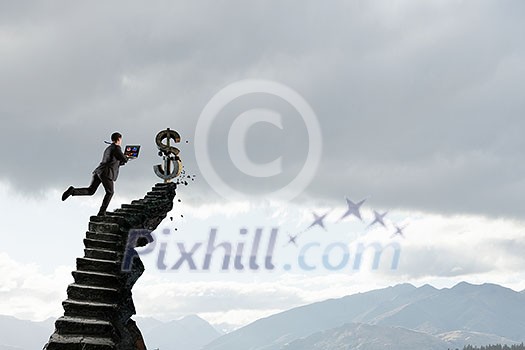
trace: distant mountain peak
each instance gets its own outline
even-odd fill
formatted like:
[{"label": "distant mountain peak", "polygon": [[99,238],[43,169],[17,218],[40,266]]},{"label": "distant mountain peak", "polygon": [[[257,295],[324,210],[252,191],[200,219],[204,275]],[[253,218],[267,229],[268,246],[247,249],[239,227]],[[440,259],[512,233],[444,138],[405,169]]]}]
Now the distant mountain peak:
[{"label": "distant mountain peak", "polygon": [[173,347],[188,350],[195,350],[200,349],[206,344],[212,341],[223,334],[217,330],[205,320],[197,315],[193,314],[179,319],[162,324],[152,329],[143,335],[149,348],[169,349]]},{"label": "distant mountain peak", "polygon": [[187,315],[179,319],[179,321],[200,321],[208,323],[207,322],[207,321],[195,314],[189,314],[191,315]]},{"label": "distant mountain peak", "polygon": [[463,281],[456,284],[456,285],[451,288],[453,289],[457,289],[470,288],[478,286],[465,281]]},{"label": "distant mountain peak", "polygon": [[[335,342],[334,337],[343,336],[349,340],[354,331],[351,326],[343,332],[323,332],[336,329],[345,324],[367,324],[394,336],[404,337],[423,342],[417,349],[430,349],[427,343],[434,342],[437,346],[442,339],[437,339],[439,334],[446,334],[446,339],[453,342],[453,348],[460,347],[468,341],[479,340],[490,340],[521,341],[525,340],[525,325],[522,321],[522,310],[525,303],[525,295],[499,285],[491,284],[476,285],[466,282],[461,282],[450,288],[437,289],[427,284],[417,288],[411,284],[407,283],[302,306],[261,319],[221,337],[208,344],[204,349],[211,350],[279,349],[286,344],[295,344],[289,349],[343,349]],[[371,327],[363,326],[355,328],[355,331],[363,332]],[[377,334],[380,345],[384,343],[385,335]],[[334,347],[318,347],[325,341]],[[395,327],[410,330],[417,333],[406,332]],[[294,341],[308,338],[308,342]],[[312,347],[301,347],[307,344]],[[375,332],[367,332],[372,336]],[[421,333],[427,336],[420,337]]]},{"label": "distant mountain peak", "polygon": [[433,290],[437,291],[438,289],[433,286],[429,284],[425,284],[423,285],[417,289],[424,289]]},{"label": "distant mountain peak", "polygon": [[512,293],[516,293],[516,291],[506,287],[496,284],[492,283],[474,284],[468,282],[462,281],[464,282],[460,282],[451,288],[451,290],[456,291],[462,292],[469,291],[499,291],[503,292],[503,291]]},{"label": "distant mountain peak", "polygon": [[392,287],[393,289],[402,290],[414,290],[418,288],[413,285],[414,284],[408,283],[400,283],[402,284],[398,284]]}]

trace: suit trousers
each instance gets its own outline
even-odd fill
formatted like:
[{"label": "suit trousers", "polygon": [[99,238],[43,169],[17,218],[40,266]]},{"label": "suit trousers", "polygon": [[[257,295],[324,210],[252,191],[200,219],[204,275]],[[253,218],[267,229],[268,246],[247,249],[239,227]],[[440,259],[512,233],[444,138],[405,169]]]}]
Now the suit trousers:
[{"label": "suit trousers", "polygon": [[94,194],[97,190],[101,183],[102,183],[106,193],[99,211],[99,213],[105,213],[109,204],[114,193],[114,182],[107,177],[94,174],[93,175],[90,186],[86,188],[74,188],[72,192],[72,196],[90,196]]}]

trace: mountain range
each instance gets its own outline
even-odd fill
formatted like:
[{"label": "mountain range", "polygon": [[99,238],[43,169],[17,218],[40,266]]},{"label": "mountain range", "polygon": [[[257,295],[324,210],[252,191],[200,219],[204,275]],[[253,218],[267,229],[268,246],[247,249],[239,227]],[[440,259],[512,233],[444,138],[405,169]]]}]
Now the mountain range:
[{"label": "mountain range", "polygon": [[[417,288],[409,284],[403,284],[387,288],[324,301],[292,309],[257,321],[217,339],[206,346],[204,350],[270,350],[303,348],[320,349],[375,349],[371,344],[388,340],[396,334],[401,339],[405,339],[410,344],[417,344],[426,339],[426,347],[407,345],[403,349],[430,349],[437,348],[446,349],[450,347],[489,341],[513,343],[525,341],[525,294],[493,284],[474,285],[463,282],[451,288],[437,289],[428,285]],[[358,347],[344,347],[346,343],[355,338],[361,339],[363,343]],[[341,347],[334,345],[334,339],[339,339]]]},{"label": "mountain range", "polygon": [[[136,320],[142,332],[146,343],[150,349],[164,349],[179,348],[187,350],[199,350],[204,345],[219,337],[223,334],[204,320],[195,315],[190,315],[178,320],[167,322],[163,322],[153,318],[137,318]],[[0,350],[25,350],[42,349],[53,332],[55,319],[51,318],[42,322],[35,322],[22,320],[9,316],[0,316]],[[171,345],[176,343],[176,347]]]},{"label": "mountain range", "polygon": [[[407,284],[347,296],[315,303],[291,309],[256,321],[230,333],[223,334],[203,319],[193,315],[169,322],[162,322],[153,318],[136,318],[149,349],[169,350],[173,349],[196,350],[343,350],[351,349],[368,350],[384,349],[395,350],[441,350],[461,348],[465,345],[513,344],[525,341],[525,294],[494,284],[473,285],[463,282],[451,288],[437,289],[428,285],[417,287]],[[22,321],[8,316],[0,316],[0,350],[20,350],[41,349],[54,329],[54,319],[41,322]]]},{"label": "mountain range", "polygon": [[148,330],[147,328],[143,326],[139,319],[137,322],[142,330],[145,341],[149,349],[158,349],[165,350],[173,349],[198,350],[215,339],[223,335],[207,322],[201,318],[195,315],[191,315],[178,320],[160,324]]},{"label": "mountain range", "polygon": [[35,322],[22,320],[9,316],[0,316],[0,350],[19,350],[42,349],[44,344],[47,342],[54,328],[54,319],[49,319],[42,322]]}]

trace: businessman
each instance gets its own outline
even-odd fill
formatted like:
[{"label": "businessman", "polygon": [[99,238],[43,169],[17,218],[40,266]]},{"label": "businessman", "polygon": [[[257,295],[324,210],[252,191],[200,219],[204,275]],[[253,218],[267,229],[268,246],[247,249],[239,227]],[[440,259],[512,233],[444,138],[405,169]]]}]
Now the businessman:
[{"label": "businessman", "polygon": [[102,161],[98,167],[93,172],[91,183],[88,188],[75,188],[71,186],[62,194],[62,201],[64,201],[71,196],[92,196],[97,190],[101,183],[106,191],[101,207],[97,216],[105,216],[107,208],[114,193],[114,182],[117,180],[119,172],[119,167],[127,163],[128,159],[123,153],[121,149],[122,137],[120,133],[116,132],[111,135],[112,143],[105,149]]}]

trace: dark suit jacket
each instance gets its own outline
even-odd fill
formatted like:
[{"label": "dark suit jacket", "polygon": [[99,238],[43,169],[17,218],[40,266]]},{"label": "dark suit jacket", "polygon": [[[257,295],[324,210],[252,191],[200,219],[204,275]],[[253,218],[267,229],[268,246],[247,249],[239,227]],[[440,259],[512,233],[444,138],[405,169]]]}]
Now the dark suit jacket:
[{"label": "dark suit jacket", "polygon": [[123,153],[120,146],[113,143],[105,149],[102,160],[100,164],[92,173],[113,181],[117,180],[119,172],[119,167],[127,163],[127,159]]}]

